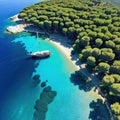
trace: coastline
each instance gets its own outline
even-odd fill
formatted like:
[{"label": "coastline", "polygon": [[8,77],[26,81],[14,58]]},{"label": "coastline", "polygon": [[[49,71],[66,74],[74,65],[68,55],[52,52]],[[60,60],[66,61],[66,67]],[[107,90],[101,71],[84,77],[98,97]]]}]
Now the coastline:
[{"label": "coastline", "polygon": [[[66,40],[65,40],[64,44],[63,41],[61,45],[61,40],[68,39],[63,36],[56,34],[52,34],[49,36],[50,37],[45,39],[55,46],[64,54],[71,64],[73,64],[73,66],[74,66],[76,70],[80,70],[82,68],[79,66],[83,66],[85,69],[85,65],[83,64],[84,65],[80,64],[77,64],[75,63],[79,60],[77,59],[72,60],[71,53],[72,49],[73,50],[71,46],[68,44]],[[99,93],[99,89],[94,90],[94,88],[90,90],[87,94],[88,94],[97,101],[98,100],[100,100],[102,102],[102,106],[98,109],[102,110],[106,108],[108,111],[107,113],[106,110],[102,111],[106,114],[109,114],[110,115],[109,118],[112,118],[111,115],[112,114],[109,108],[108,104],[106,100],[106,98],[105,98]],[[93,80],[92,81],[94,85],[94,87],[96,86]],[[82,73],[84,74],[84,70]],[[88,76],[87,76],[88,78],[90,77]],[[92,77],[89,78],[92,79]]]},{"label": "coastline", "polygon": [[[49,42],[58,48],[66,57],[69,61],[70,62],[71,62],[73,66],[74,66],[76,70],[80,70],[82,68],[80,67],[85,68],[85,64],[81,64],[80,66],[80,64],[76,64],[78,60],[79,59],[76,59],[72,60],[71,51],[74,49],[71,47],[72,46],[68,44],[66,40],[66,39],[69,40],[63,36],[56,34],[51,34],[48,39],[47,37],[45,40],[49,41]],[[93,89],[90,91],[92,94],[96,99],[100,99],[104,105],[105,102],[105,98],[100,95],[98,90],[94,91],[94,89]],[[61,43],[62,41],[62,45]],[[76,55],[75,57],[77,57]]]},{"label": "coastline", "polygon": [[[75,63],[78,61],[77,56],[71,56],[71,52],[73,49],[70,44],[67,43],[67,41],[71,41],[69,39],[64,36],[57,34],[53,33],[55,34],[49,34],[49,38],[46,38],[46,40],[47,40],[51,43],[56,46],[64,53],[67,58],[69,58],[69,59],[75,67],[77,71],[78,70],[80,69],[80,66]],[[15,26],[9,26],[6,30],[10,29],[8,30],[10,30],[9,33],[15,34],[26,31],[26,32],[30,32],[28,31],[32,32],[45,33],[44,31],[36,29],[37,28],[31,28],[34,27],[30,25],[32,24],[27,24],[23,22],[22,21],[22,20],[18,18],[18,14],[15,15],[9,18],[10,19],[14,22],[19,23]],[[81,68],[85,68],[85,64],[80,65],[83,67]],[[26,27],[30,28],[27,30]],[[72,57],[74,57],[74,58],[72,61]],[[20,20],[20,24],[19,22]]]},{"label": "coastline", "polygon": [[74,49],[71,47],[72,46],[68,44],[66,40],[69,40],[63,36],[56,34],[50,34],[49,38],[44,39],[48,41],[49,41],[49,42],[58,48],[66,57],[73,65],[76,69],[77,70],[78,70],[80,69],[79,65],[78,65],[75,63],[79,60],[77,59],[72,60],[71,51]]},{"label": "coastline", "polygon": [[[82,70],[80,71],[93,81],[93,85],[94,84],[95,84],[94,82],[96,82],[92,79],[92,75],[85,72],[88,71],[84,69],[83,71],[82,68],[85,68],[85,64],[81,64],[80,62],[78,63],[79,60],[78,60],[77,56],[73,55],[71,57],[71,52],[73,49],[72,47],[69,43],[69,39],[64,36],[54,33],[53,34],[49,34],[49,36],[48,38],[47,36],[45,40],[49,42],[55,46],[65,55],[67,60],[69,60],[69,61],[73,66],[73,68],[74,66],[76,70]],[[91,90],[86,94],[90,94],[88,95],[93,97],[92,98],[96,100],[99,99],[101,100],[104,105],[106,104],[104,104],[105,102],[105,98],[100,95],[97,89],[95,92],[93,88],[92,90]],[[29,29],[28,31],[24,29],[20,32],[25,32],[23,31],[28,32],[41,33],[41,31],[43,32],[42,33],[44,32],[46,35],[46,31],[45,33],[44,31],[37,29],[34,29],[34,26],[28,25]],[[21,27],[22,25],[22,23],[20,23]],[[13,21],[16,22],[18,21]],[[19,20],[18,18],[17,20]],[[19,23],[17,24],[19,25]]]},{"label": "coastline", "polygon": [[[54,34],[49,34],[49,37],[48,37],[44,39],[48,41],[52,44],[58,48],[66,57],[72,64],[75,68],[77,70],[81,70],[83,74],[87,76],[89,80],[92,80],[92,78],[88,72],[86,71],[88,70],[83,70],[81,69],[85,69],[86,65],[87,64],[82,64],[79,62],[77,61],[79,61],[78,56],[74,55],[71,55],[72,50],[73,50],[72,46],[68,43],[70,40],[64,36],[60,35],[56,33],[52,33]],[[18,18],[18,14],[15,15],[9,18],[10,19],[14,22],[19,23],[15,26],[13,26],[13,29],[17,27],[18,26],[17,32],[13,33],[11,32],[12,34],[16,34],[22,32],[28,32],[43,33],[47,34],[46,32],[38,29],[34,28],[34,26],[30,24],[27,24],[20,19]],[[96,91],[92,90],[92,93],[93,91],[96,97],[97,98],[101,99],[103,103],[105,102],[105,98],[100,95],[97,89]],[[28,28],[30,29],[26,29],[26,25]],[[94,81],[93,82],[95,85]]]}]

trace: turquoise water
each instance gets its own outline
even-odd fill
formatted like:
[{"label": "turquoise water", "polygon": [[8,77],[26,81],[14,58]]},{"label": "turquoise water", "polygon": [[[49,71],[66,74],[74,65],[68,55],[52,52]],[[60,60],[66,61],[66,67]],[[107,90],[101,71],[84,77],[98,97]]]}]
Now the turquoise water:
[{"label": "turquoise water", "polygon": [[[74,66],[58,48],[57,50],[57,47],[52,45],[49,41],[44,40],[43,38],[39,38],[39,39],[34,36],[27,35],[25,36],[21,36],[12,41],[15,42],[19,42],[22,44],[24,44],[25,49],[27,52],[40,50],[44,50],[49,49],[52,53],[50,57],[50,58],[42,60],[38,60],[35,62],[40,64],[35,68],[35,72],[33,72],[32,76],[35,74],[40,74],[42,82],[43,81],[48,80],[48,82],[47,84],[51,86],[53,90],[57,91],[57,95],[54,100],[53,103],[50,104],[48,108],[49,108],[47,113],[46,116],[46,120],[64,120],[62,119],[69,120],[88,120],[89,112],[90,112],[89,103],[94,99],[92,95],[94,95],[93,94],[89,92],[87,93],[84,92],[79,90],[78,87],[73,85],[70,81],[70,75],[76,70]],[[27,109],[28,109],[34,106],[35,99],[36,97],[36,100],[39,95],[41,90],[41,87],[39,86],[32,91],[34,94],[32,95],[33,99],[29,105]],[[31,111],[27,111],[28,114],[32,115],[33,113],[32,109]],[[21,110],[21,116],[25,116],[24,113],[25,112]],[[24,105],[21,103],[23,107],[23,110],[27,103],[26,104],[24,100]],[[27,85],[30,85],[30,81],[29,84]],[[29,89],[28,91],[25,92],[29,92]],[[18,99],[19,101],[19,98],[15,98]],[[40,44],[37,43],[39,42]],[[17,119],[20,120],[22,119]],[[33,104],[32,102],[33,100]]]}]

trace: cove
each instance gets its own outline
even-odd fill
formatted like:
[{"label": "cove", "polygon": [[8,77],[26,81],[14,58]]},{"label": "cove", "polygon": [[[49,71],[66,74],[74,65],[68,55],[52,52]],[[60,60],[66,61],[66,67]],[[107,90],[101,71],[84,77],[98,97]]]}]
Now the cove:
[{"label": "cove", "polygon": [[[77,69],[73,65],[63,53],[55,46],[48,41],[47,41],[42,38],[36,38],[36,36],[25,35],[25,36],[20,35],[19,37],[12,41],[15,42],[19,42],[24,45],[25,50],[29,53],[31,51],[44,50],[49,49],[52,53],[50,57],[50,58],[42,60],[36,60],[36,63],[39,64],[35,69],[35,70],[32,75],[32,76],[35,74],[39,74],[42,82],[43,81],[48,80],[48,82],[47,84],[51,86],[53,90],[57,91],[57,95],[52,103],[49,105],[47,114],[46,115],[46,119],[49,120],[58,120],[62,119],[71,120],[80,120],[85,119],[83,120],[88,120],[90,110],[89,105],[89,103],[93,100],[95,100],[95,97],[93,93],[91,92],[85,93],[87,92],[81,91],[77,88],[79,87],[73,85],[70,81],[70,75]],[[39,95],[41,90],[40,85],[34,89],[37,89],[33,96],[31,96],[37,99],[37,98]],[[39,45],[38,43],[39,40]],[[33,103],[35,102],[34,100]],[[83,110],[84,108],[84,112]]]}]

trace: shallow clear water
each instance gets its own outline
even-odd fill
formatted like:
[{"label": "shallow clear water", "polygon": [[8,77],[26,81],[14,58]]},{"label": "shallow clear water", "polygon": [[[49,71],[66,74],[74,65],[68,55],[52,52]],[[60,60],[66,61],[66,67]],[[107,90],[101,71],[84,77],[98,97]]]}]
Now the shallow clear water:
[{"label": "shallow clear water", "polygon": [[[40,74],[42,82],[43,81],[48,80],[48,82],[47,84],[51,86],[53,90],[55,90],[57,93],[57,97],[56,95],[55,99],[52,104],[48,106],[49,109],[47,113],[46,118],[48,120],[63,120],[61,119],[70,120],[80,120],[85,119],[83,120],[88,120],[89,112],[90,112],[89,103],[94,99],[91,92],[87,93],[81,91],[70,82],[70,75],[76,70],[72,63],[68,60],[64,54],[60,52],[57,48],[47,41],[41,38],[36,38],[36,36],[26,36],[22,37],[22,35],[20,38],[16,38],[13,42],[20,42],[25,45],[25,49],[29,52],[31,51],[44,50],[49,49],[52,53],[50,57],[51,58],[35,61],[40,64],[36,67],[35,72],[33,72],[33,76],[35,74]],[[41,92],[37,92],[38,94]],[[41,87],[37,88],[40,89],[40,88]],[[39,42],[40,44],[37,43]],[[77,108],[77,112],[76,110]],[[84,112],[83,110],[84,108]]]},{"label": "shallow clear water", "polygon": [[[18,13],[21,9],[28,5],[32,4],[40,0],[16,0],[18,1],[1,0],[0,3],[0,52],[1,50],[0,59],[0,120],[33,120],[34,106],[36,99],[38,99],[42,89],[39,84],[35,89],[32,85],[32,76],[35,74],[40,74],[42,81],[48,80],[47,84],[51,86],[53,90],[57,91],[57,95],[52,103],[48,107],[48,111],[46,115],[46,120],[89,120],[90,109],[89,104],[92,100],[95,100],[94,94],[90,92],[85,93],[84,91],[80,91],[78,87],[73,85],[70,81],[70,75],[75,71],[75,67],[73,65],[59,49],[51,44],[50,42],[45,40],[42,38],[36,39],[36,37],[32,36],[28,33],[22,33],[18,35],[8,35],[4,33],[5,28],[10,25],[15,23],[11,23],[7,18]],[[44,49],[49,49],[52,53],[50,58],[42,60],[33,60],[28,57],[28,52],[33,51],[42,50],[46,50]],[[39,40],[40,44],[37,44]],[[35,65],[40,64],[37,66]]]}]

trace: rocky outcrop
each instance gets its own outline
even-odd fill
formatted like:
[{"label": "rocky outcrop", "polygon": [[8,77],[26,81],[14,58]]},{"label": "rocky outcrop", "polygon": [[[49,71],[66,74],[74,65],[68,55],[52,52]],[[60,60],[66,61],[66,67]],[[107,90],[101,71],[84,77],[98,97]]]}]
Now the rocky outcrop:
[{"label": "rocky outcrop", "polygon": [[20,24],[15,26],[10,26],[6,28],[6,30],[8,33],[15,34],[19,33],[24,31],[26,29],[23,29],[27,26],[24,24]]},{"label": "rocky outcrop", "polygon": [[18,18],[18,14],[16,15],[15,15],[9,18],[10,19],[14,22],[21,20]]}]

